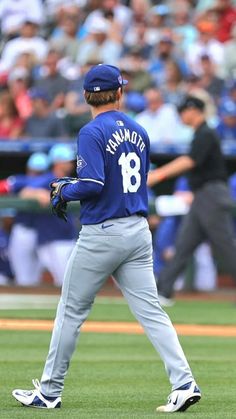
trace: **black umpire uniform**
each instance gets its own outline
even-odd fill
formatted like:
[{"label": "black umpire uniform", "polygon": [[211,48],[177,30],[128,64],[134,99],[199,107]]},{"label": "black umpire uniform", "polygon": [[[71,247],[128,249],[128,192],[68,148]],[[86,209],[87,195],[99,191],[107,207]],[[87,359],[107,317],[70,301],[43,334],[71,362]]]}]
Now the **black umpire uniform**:
[{"label": "black umpire uniform", "polygon": [[232,202],[227,184],[227,177],[224,159],[220,147],[220,143],[215,131],[209,127],[205,121],[195,130],[190,149],[189,156],[195,163],[195,167],[189,172],[189,179],[190,185],[194,193],[194,199],[189,212],[184,218],[177,239],[175,256],[163,270],[160,275],[158,283],[159,294],[167,298],[171,298],[173,294],[173,287],[177,277],[185,269],[190,257],[198,245],[204,241],[208,241],[212,247],[215,258],[222,261],[222,267],[236,279],[236,245],[234,237],[234,231],[231,214],[232,206]]}]

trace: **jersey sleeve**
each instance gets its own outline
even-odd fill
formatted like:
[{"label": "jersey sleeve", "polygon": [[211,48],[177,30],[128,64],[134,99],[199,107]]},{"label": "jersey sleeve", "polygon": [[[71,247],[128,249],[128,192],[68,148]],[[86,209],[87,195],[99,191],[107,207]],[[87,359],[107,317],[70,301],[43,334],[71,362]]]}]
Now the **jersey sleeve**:
[{"label": "jersey sleeve", "polygon": [[102,148],[102,144],[99,142],[99,138],[92,132],[86,129],[81,129],[78,140],[77,170],[77,175],[80,181],[85,182],[93,182],[104,186],[105,178],[105,159],[104,152]]},{"label": "jersey sleeve", "polygon": [[207,159],[211,151],[214,144],[214,140],[212,135],[210,134],[212,133],[208,133],[205,135],[197,134],[194,139],[191,145],[189,156],[193,159],[197,166],[201,166]]},{"label": "jersey sleeve", "polygon": [[103,188],[105,181],[105,159],[104,152],[102,148],[102,145],[96,135],[88,129],[81,129],[78,140],[77,169],[78,182],[64,186],[61,193],[64,200],[68,201],[81,200],[90,198],[100,194]]}]

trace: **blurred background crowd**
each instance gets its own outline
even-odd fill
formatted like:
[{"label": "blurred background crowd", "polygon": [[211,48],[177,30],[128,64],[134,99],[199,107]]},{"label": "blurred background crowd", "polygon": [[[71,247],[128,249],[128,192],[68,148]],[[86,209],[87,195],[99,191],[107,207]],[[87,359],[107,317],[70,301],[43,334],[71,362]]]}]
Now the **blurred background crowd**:
[{"label": "blurred background crowd", "polygon": [[236,14],[235,0],[171,0],[167,1],[143,0],[29,0],[1,0],[0,5],[1,39],[0,52],[0,138],[11,140],[19,138],[62,138],[74,137],[78,131],[91,117],[83,98],[83,82],[84,74],[91,65],[104,62],[119,66],[129,81],[123,107],[148,129],[153,149],[160,141],[167,143],[191,140],[191,132],[180,123],[175,107],[187,91],[204,99],[207,103],[207,114],[209,122],[216,126],[221,138],[234,141],[236,137]]},{"label": "blurred background crowd", "polygon": [[[82,126],[90,120],[91,116],[83,97],[83,85],[84,75],[91,66],[100,63],[109,63],[120,67],[125,78],[129,80],[124,96],[123,110],[144,126],[150,137],[152,152],[158,152],[159,145],[178,144],[188,144],[192,138],[192,131],[180,121],[176,108],[185,95],[189,93],[203,99],[206,104],[206,115],[208,123],[217,129],[222,143],[234,144],[236,140],[236,0],[228,0],[74,0],[0,0],[0,142],[15,142],[53,139],[60,144],[51,148],[48,155],[37,153],[28,159],[25,173],[0,181],[0,194],[19,194],[23,198],[37,198],[42,207],[49,204],[49,181],[54,177],[64,176],[73,172],[72,162],[75,156],[66,141],[75,137]],[[65,262],[80,228],[72,215],[68,223],[64,224],[48,213],[37,214],[8,212],[2,214],[0,237],[0,283],[5,284],[14,280],[18,285],[35,285],[40,283],[43,268],[51,272],[55,285],[61,286]],[[149,219],[154,233],[156,275],[173,254],[175,238],[182,214],[167,214],[161,219]],[[207,243],[194,257],[198,270],[195,289],[214,289],[216,285],[216,269]],[[186,203],[191,198],[186,181],[182,180],[184,186],[175,185],[175,193],[180,193]],[[236,181],[233,176],[230,181],[232,195],[236,199]],[[201,282],[207,275],[208,281]]]}]

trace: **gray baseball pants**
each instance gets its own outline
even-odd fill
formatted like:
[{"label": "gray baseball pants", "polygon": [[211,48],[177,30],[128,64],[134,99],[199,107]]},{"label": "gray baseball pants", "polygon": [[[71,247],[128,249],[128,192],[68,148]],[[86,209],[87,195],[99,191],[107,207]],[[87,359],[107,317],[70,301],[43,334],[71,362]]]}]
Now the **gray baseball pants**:
[{"label": "gray baseball pants", "polygon": [[212,181],[207,183],[195,193],[195,197],[189,213],[185,216],[178,234],[176,244],[176,252],[173,258],[160,274],[158,282],[158,288],[160,293],[167,297],[171,297],[174,292],[173,290],[174,284],[178,276],[186,267],[188,262],[194,251],[200,243],[207,240],[212,247],[214,255],[218,261],[221,261],[222,267],[236,279],[236,246],[234,229],[231,212],[232,210],[232,201],[226,183],[219,181]]},{"label": "gray baseball pants", "polygon": [[152,264],[152,243],[147,221],[144,217],[135,215],[130,217],[109,220],[100,224],[83,226],[77,243],[68,262],[63,285],[61,297],[58,307],[48,355],[41,380],[41,392],[47,396],[60,396],[64,386],[64,378],[67,372],[72,355],[74,351],[81,326],[86,319],[89,313],[97,293],[110,275],[115,278],[133,313],[144,329],[148,337],[163,361],[173,390],[193,380],[193,376],[177,337],[175,330],[168,316],[163,310],[159,304]]}]

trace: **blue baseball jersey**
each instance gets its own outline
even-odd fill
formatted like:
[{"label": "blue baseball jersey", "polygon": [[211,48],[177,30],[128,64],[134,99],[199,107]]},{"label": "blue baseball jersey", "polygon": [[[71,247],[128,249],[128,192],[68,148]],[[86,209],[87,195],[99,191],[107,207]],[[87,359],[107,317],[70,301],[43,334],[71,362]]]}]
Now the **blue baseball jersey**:
[{"label": "blue baseball jersey", "polygon": [[[46,212],[44,213],[34,213],[35,224],[35,228],[37,232],[38,238],[38,244],[43,245],[55,241],[66,240],[70,241],[76,239],[78,235],[78,228],[76,225],[75,218],[72,214],[68,214],[67,223],[66,223],[51,213]],[[55,174],[50,171],[43,174],[34,177],[28,185],[33,188],[37,189],[41,188],[50,190],[50,184],[55,178]]]},{"label": "blue baseball jersey", "polygon": [[19,192],[25,187],[29,185],[34,179],[34,177],[33,175],[21,174],[16,174],[16,175],[9,176],[7,180],[10,187],[10,191],[15,194]]},{"label": "blue baseball jersey", "polygon": [[[29,186],[34,180],[35,176],[33,175],[21,174],[17,174],[11,176],[7,178],[11,193],[17,194],[18,193],[25,187]],[[19,224],[23,225],[28,228],[34,229],[35,227],[35,218],[34,214],[30,213],[31,212],[18,211],[15,218],[15,224]]]},{"label": "blue baseball jersey", "polygon": [[9,278],[13,278],[13,274],[10,265],[8,254],[9,235],[4,229],[0,228],[0,274],[2,274],[8,277]]},{"label": "blue baseball jersey", "polygon": [[147,217],[148,209],[148,202],[146,180],[149,169],[149,139],[145,130],[135,121],[120,111],[109,111],[100,114],[80,130],[77,147],[78,151],[77,162],[77,173],[79,181],[74,184],[63,186],[62,195],[65,200],[81,200],[81,213],[80,218],[82,224],[95,224],[110,219],[130,216],[136,213]]}]

